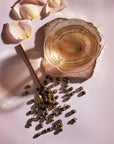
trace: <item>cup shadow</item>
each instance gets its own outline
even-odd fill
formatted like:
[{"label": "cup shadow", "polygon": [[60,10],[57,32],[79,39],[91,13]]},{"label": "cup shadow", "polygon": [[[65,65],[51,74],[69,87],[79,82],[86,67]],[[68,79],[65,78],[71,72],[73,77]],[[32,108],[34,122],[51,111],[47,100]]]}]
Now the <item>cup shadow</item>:
[{"label": "cup shadow", "polygon": [[[20,96],[20,98],[23,97],[22,94],[24,86],[29,83],[32,83],[32,85],[34,84],[33,81],[33,77],[30,72],[30,68],[28,71],[28,66],[27,66],[25,61],[22,57],[21,53],[17,52],[17,55],[11,57],[4,60],[1,66],[0,77],[0,83],[2,88],[6,91],[7,91],[7,95],[4,97],[7,97],[7,99],[14,97],[16,97]],[[29,60],[30,60],[38,78],[40,79],[41,83],[43,83],[44,79],[46,74],[42,65],[42,60],[41,60],[43,57],[43,52],[44,34],[44,28],[46,24],[37,30],[35,37],[35,43],[34,47],[29,50],[26,51],[26,54]],[[71,78],[71,83],[81,83],[88,79],[72,78]],[[37,64],[32,63],[33,60],[37,60]],[[16,47],[15,48],[16,50]]]}]

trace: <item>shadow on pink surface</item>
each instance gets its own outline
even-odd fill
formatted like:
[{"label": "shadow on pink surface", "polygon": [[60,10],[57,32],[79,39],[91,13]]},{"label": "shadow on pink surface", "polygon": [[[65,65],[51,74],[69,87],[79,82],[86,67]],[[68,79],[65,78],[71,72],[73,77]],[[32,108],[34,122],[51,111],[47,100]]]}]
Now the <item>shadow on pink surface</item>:
[{"label": "shadow on pink surface", "polygon": [[[3,62],[1,67],[1,71],[0,78],[1,79],[0,83],[2,87],[8,93],[4,96],[5,98],[5,100],[11,100],[9,99],[18,97],[19,99],[23,98],[24,95],[23,90],[24,92],[23,88],[29,83],[32,83],[32,87],[33,89],[34,85],[32,82],[32,77],[29,72],[28,69],[27,65],[24,63],[24,59],[22,58],[22,54],[19,52],[18,47],[17,45],[16,47],[17,55],[13,56],[9,58],[4,61]],[[34,48],[30,48],[32,49],[26,51],[27,56],[31,61],[36,60],[37,60],[37,64],[36,65],[31,62],[41,82],[43,83],[46,74],[45,72],[41,62],[41,58],[43,57],[43,52],[44,34],[44,26],[39,29],[38,30],[36,33],[35,44]],[[71,78],[71,83],[81,83],[85,81],[86,79],[75,78]],[[35,91],[31,90],[28,95],[29,96],[30,94],[34,94],[34,92]],[[4,111],[4,108],[3,110],[1,106],[1,111]],[[10,110],[10,108],[6,110]],[[17,107],[19,106],[14,106]]]},{"label": "shadow on pink surface", "polygon": [[[20,97],[20,99],[24,96],[23,91],[24,86],[29,83],[31,83],[32,80],[28,70],[21,57],[22,56],[18,54],[16,55],[11,57],[4,60],[1,66],[0,77],[0,83],[2,88],[6,91],[6,95],[2,96],[1,100],[4,104],[8,99],[8,101],[13,98]],[[43,38],[45,38],[41,35],[43,35],[43,28],[40,28],[36,33],[35,46],[34,48],[30,48],[32,49],[26,51],[26,53],[29,59],[32,60],[32,61],[37,59],[37,64],[33,62],[33,67],[35,68],[36,72],[39,77],[41,81],[43,81],[42,78],[44,77],[45,73],[41,65],[41,58],[43,55]],[[1,108],[1,111],[6,109],[8,110],[5,104],[2,105],[5,105],[5,106],[2,110],[2,106]],[[28,94],[32,94],[34,92],[32,91]],[[4,100],[5,98],[5,102]]]}]

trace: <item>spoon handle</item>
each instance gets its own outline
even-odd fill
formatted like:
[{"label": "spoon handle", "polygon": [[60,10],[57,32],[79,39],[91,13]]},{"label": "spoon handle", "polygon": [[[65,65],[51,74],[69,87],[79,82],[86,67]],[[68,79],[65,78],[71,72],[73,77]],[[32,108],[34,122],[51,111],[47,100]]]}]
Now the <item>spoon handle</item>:
[{"label": "spoon handle", "polygon": [[26,54],[21,44],[19,44],[18,47],[19,51],[20,50],[22,58],[23,56],[24,61],[28,67],[30,72],[34,79],[34,82],[38,84],[37,85],[39,84],[40,85],[40,89],[42,85],[35,72]]}]

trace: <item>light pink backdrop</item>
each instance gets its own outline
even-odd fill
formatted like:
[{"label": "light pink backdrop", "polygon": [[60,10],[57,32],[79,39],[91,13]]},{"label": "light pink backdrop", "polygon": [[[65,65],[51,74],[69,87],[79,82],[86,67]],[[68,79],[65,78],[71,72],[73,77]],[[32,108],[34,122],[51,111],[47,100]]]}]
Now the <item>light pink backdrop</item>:
[{"label": "light pink backdrop", "polygon": [[[35,35],[36,31],[44,24],[48,21],[52,19],[57,17],[78,18],[84,19],[88,21],[92,22],[97,26],[103,37],[105,46],[99,58],[98,59],[94,74],[92,78],[82,84],[87,92],[87,93],[84,97],[78,98],[76,96],[70,101],[68,103],[72,104],[72,108],[75,108],[77,111],[76,117],[78,118],[77,124],[73,126],[69,126],[66,124],[68,120],[62,114],[61,118],[63,118],[64,126],[64,132],[59,135],[55,136],[51,133],[40,137],[39,139],[33,140],[32,137],[35,133],[34,129],[35,125],[33,123],[33,127],[29,129],[25,129],[24,126],[27,118],[24,114],[28,111],[28,107],[25,102],[34,96],[32,94],[28,97],[20,98],[17,91],[14,92],[15,87],[17,87],[24,80],[26,80],[29,74],[27,69],[21,60],[15,55],[17,55],[13,44],[7,45],[0,40],[0,111],[0,144],[57,144],[114,144],[114,55],[114,1],[112,0],[67,0],[69,7],[63,11],[55,15],[48,17],[41,21],[38,19],[33,20],[33,32],[32,36],[28,39],[22,42],[26,50],[28,50],[34,47]],[[2,0],[0,3],[0,31],[2,31],[3,25],[4,23],[12,21],[9,16],[10,7],[14,4],[15,0],[10,1],[6,0]],[[31,62],[36,69],[41,59],[32,59]],[[19,90],[21,95],[23,85]],[[76,84],[77,88],[80,84]]]}]

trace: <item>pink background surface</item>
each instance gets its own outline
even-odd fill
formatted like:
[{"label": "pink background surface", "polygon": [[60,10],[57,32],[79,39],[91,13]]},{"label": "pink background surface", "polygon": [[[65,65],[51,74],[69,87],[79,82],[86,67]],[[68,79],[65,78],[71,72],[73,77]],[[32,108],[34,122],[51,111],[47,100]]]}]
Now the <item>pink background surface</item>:
[{"label": "pink background surface", "polygon": [[[36,144],[34,143],[43,144],[77,144],[114,144],[114,61],[114,56],[113,58],[114,50],[114,38],[114,0],[67,0],[69,5],[66,9],[61,12],[54,15],[50,16],[43,20],[36,19],[32,21],[33,25],[33,33],[31,37],[27,39],[22,42],[26,50],[30,50],[30,49],[35,47],[35,35],[38,29],[47,22],[52,19],[57,17],[80,18],[92,22],[97,26],[103,37],[105,45],[103,50],[100,56],[97,61],[97,63],[93,77],[81,84],[84,88],[88,94],[80,98],[74,97],[67,103],[72,104],[72,108],[75,108],[77,111],[76,116],[78,119],[77,124],[70,126],[66,124],[68,120],[64,118],[64,114],[60,117],[63,119],[64,127],[64,132],[56,136],[51,133],[44,135],[37,139],[33,140],[32,137],[35,133],[34,126],[29,129],[24,128],[25,123],[28,118],[24,115],[28,110],[28,106],[26,106],[26,102],[33,97],[33,93],[27,97],[19,97],[22,91],[23,86],[30,81],[29,77],[29,73],[27,69],[20,58],[18,58],[16,52],[14,48],[16,45],[12,44],[8,45],[4,44],[0,38],[0,144]],[[12,21],[9,17],[9,12],[12,6],[15,2],[15,0],[10,1],[6,0],[2,0],[0,6],[0,30],[2,33],[3,24]],[[31,59],[33,66],[37,69],[42,58],[37,59],[33,58],[35,59]],[[17,92],[15,89],[20,85],[21,85]],[[79,84],[73,84],[77,87],[81,85]],[[29,59],[32,54],[29,53]],[[39,73],[41,76],[43,74]]]}]

